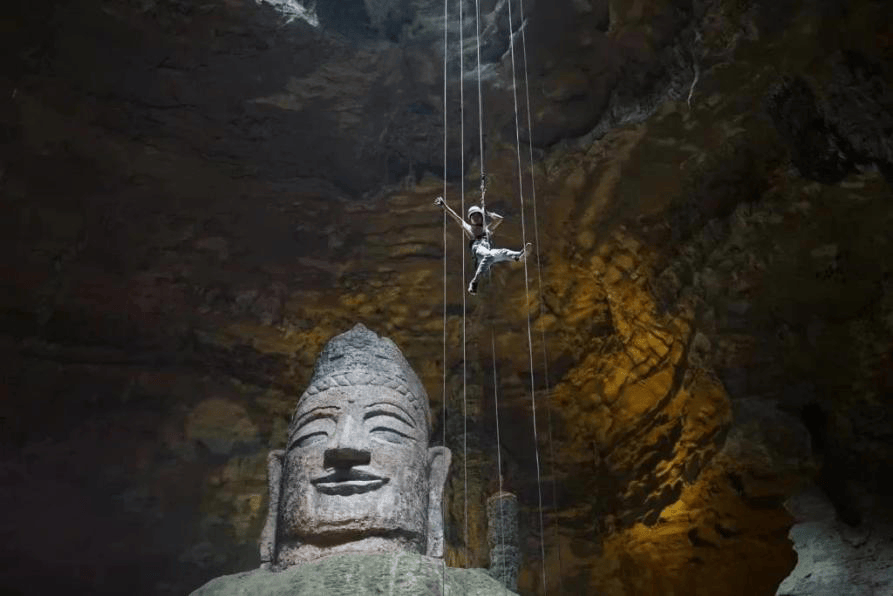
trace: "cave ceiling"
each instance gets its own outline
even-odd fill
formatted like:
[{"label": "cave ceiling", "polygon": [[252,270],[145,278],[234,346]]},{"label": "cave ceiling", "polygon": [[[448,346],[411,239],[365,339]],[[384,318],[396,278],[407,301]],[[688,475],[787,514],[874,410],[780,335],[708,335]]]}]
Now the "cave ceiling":
[{"label": "cave ceiling", "polygon": [[[888,586],[893,485],[893,208],[893,29],[883,1],[573,0],[567,2],[480,0],[480,80],[474,2],[444,5],[430,0],[12,0],[0,10],[0,268],[0,349],[4,358],[2,396],[5,561],[0,587],[12,593],[184,594],[216,575],[257,567],[257,542],[266,512],[266,452],[282,445],[289,416],[325,340],[359,322],[397,341],[429,390],[439,435],[454,449],[454,470],[448,489],[447,561],[487,567],[485,502],[497,488],[495,425],[500,417],[502,480],[521,500],[522,594],[537,594],[545,572],[552,593],[742,595],[817,594],[799,562],[837,556],[852,585]],[[497,241],[512,248],[532,239],[539,250],[527,274],[514,263],[495,270],[477,297],[464,297],[458,228],[445,236],[433,198],[477,200],[483,142],[489,206],[506,216]],[[814,539],[804,521],[835,539]],[[456,471],[467,464],[469,485]],[[444,84],[444,24],[448,49]]]}]

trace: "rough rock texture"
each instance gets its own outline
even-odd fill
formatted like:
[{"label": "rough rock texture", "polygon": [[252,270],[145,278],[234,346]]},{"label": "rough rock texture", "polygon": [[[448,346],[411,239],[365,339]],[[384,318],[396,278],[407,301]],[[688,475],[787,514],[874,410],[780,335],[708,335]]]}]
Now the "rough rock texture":
[{"label": "rough rock texture", "polygon": [[518,516],[518,506],[517,497],[510,493],[501,492],[491,496],[487,501],[487,515],[488,545],[490,561],[489,569],[490,574],[510,590],[517,590],[517,576],[521,561],[519,545]]},{"label": "rough rock texture", "polygon": [[889,503],[875,503],[868,520],[859,527],[853,527],[836,519],[834,507],[823,493],[813,487],[792,497],[787,504],[796,521],[789,534],[799,556],[797,566],[778,588],[778,596],[828,596],[832,595],[851,596],[879,596],[893,592],[893,528],[891,524]]},{"label": "rough rock texture", "polygon": [[277,571],[340,552],[372,553],[406,551],[441,558],[444,552],[443,495],[450,464],[450,452],[445,446],[430,446],[430,411],[427,394],[399,348],[391,341],[358,324],[328,341],[317,359],[309,385],[298,400],[283,449],[270,452],[268,479],[270,494],[267,521],[261,538],[261,565]]},{"label": "rough rock texture", "polygon": [[482,570],[444,568],[441,561],[409,553],[394,554],[352,554],[332,555],[315,562],[274,573],[264,570],[245,572],[215,579],[194,592],[192,596],[290,596],[294,595],[371,596],[385,593],[400,596],[468,594],[476,596],[507,595],[513,594]]},{"label": "rough rock texture", "polygon": [[[893,495],[893,266],[890,138],[893,26],[886,1],[624,0],[525,3],[533,127],[519,133],[533,142],[538,216],[532,217],[529,177],[523,177],[527,239],[537,243],[543,277],[532,267],[528,303],[521,266],[503,266],[467,305],[466,360],[463,368],[461,252],[466,249],[453,227],[447,241],[446,350],[443,354],[442,219],[431,203],[442,189],[441,42],[356,38],[285,16],[270,3],[99,0],[4,4],[0,90],[0,315],[3,511],[0,585],[11,593],[184,594],[215,576],[257,566],[257,538],[266,515],[266,452],[285,441],[289,416],[325,340],[360,320],[401,344],[432,398],[435,432],[455,453],[447,493],[446,559],[453,566],[487,566],[486,499],[499,489],[496,454],[501,454],[503,487],[519,496],[520,593],[550,593],[739,595],[773,594],[799,562],[785,501],[812,483],[830,499],[838,523],[873,534],[880,518],[861,500]],[[502,246],[522,243],[510,55],[490,56],[483,88],[488,205],[508,218],[496,238]],[[447,200],[459,200],[458,64],[450,59]],[[466,199],[477,189],[475,79],[466,78]],[[532,320],[538,456],[535,452],[526,316]],[[846,569],[852,550],[841,547],[828,555]],[[493,376],[499,389],[500,443],[497,447]]]}]

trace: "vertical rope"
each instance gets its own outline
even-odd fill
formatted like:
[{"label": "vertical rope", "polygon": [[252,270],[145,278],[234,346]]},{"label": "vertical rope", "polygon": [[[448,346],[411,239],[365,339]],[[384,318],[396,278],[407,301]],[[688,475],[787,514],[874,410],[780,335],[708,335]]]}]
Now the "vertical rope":
[{"label": "vertical rope", "polygon": [[[546,572],[544,543],[545,539],[543,516],[541,473],[536,415],[535,383],[530,312],[529,275],[528,270],[527,259],[524,259],[524,278],[525,286],[527,330],[529,361],[534,447],[537,477],[539,524],[541,539],[540,544],[542,572],[542,579],[544,594],[548,594],[548,586]],[[523,174],[520,143],[520,131],[516,75],[516,71],[511,0],[508,0],[509,33],[512,74],[512,85],[514,106],[516,141],[516,149],[518,169],[519,194],[522,230],[522,242],[526,248],[526,231],[523,192]]]},{"label": "vertical rope", "polygon": [[[468,481],[467,458],[467,376],[466,317],[467,299],[465,285],[466,268],[465,261],[465,251],[462,249],[462,294],[463,298],[462,363],[463,435],[463,480],[464,520],[465,567],[469,567],[468,520]],[[461,215],[465,217],[465,185],[464,140],[465,136],[464,107],[464,10],[463,6],[464,0],[459,0],[459,11],[460,15],[459,24],[460,37],[459,50],[460,109],[460,136],[461,158],[460,173]]]},{"label": "vertical rope", "polygon": [[[499,420],[499,405],[498,386],[495,343],[495,331],[491,325],[491,347],[493,370],[494,402],[495,414],[496,445],[498,473],[498,495],[502,496],[503,488],[502,478],[501,449],[501,442]],[[503,556],[505,552],[505,524],[501,523],[500,540]],[[502,514],[502,507],[500,503],[500,517]]]},{"label": "vertical rope", "polygon": [[[480,0],[475,0],[476,18],[477,89],[478,93],[479,137],[480,172],[480,186],[483,230],[489,240],[489,234],[487,228],[487,212],[485,199],[486,193],[486,177],[483,135],[484,131],[483,118],[482,85],[481,63]],[[491,323],[491,347],[494,399],[494,413],[496,428],[496,446],[498,481],[498,494],[501,498],[503,490],[502,480],[501,443],[499,421],[499,405],[497,367],[495,340],[495,331]],[[505,523],[500,523],[500,543],[503,557],[505,552]],[[502,501],[498,501],[500,510],[500,517],[502,517]],[[492,280],[492,270],[488,277]],[[502,563],[504,566],[506,560],[502,559]],[[506,572],[503,568],[502,575]]]},{"label": "vertical rope", "polygon": [[480,26],[480,0],[475,0],[476,14],[477,77],[478,104],[479,118],[479,141],[480,169],[482,192],[482,202],[483,200],[483,189],[485,177],[485,164],[484,153],[483,130],[483,115],[482,92],[481,61]]},{"label": "vertical rope", "polygon": [[[526,34],[526,27],[522,26],[521,31],[526,105],[527,111],[527,122],[532,206],[533,204],[534,240],[536,251],[537,275],[539,294],[539,309],[540,321],[544,320],[544,288],[542,278],[542,269],[538,228],[537,201],[533,149],[532,107],[530,96]],[[543,358],[543,370],[545,385],[549,456],[552,481],[552,508],[553,512],[557,511],[557,485],[552,431],[553,429],[551,403],[551,393],[548,356],[546,343],[545,328],[541,326],[541,342]],[[556,545],[559,571],[559,593],[563,593],[563,567],[557,525],[553,519],[553,534]],[[524,17],[524,0],[518,0],[522,20]]]},{"label": "vertical rope", "polygon": [[[446,449],[447,393],[447,235],[447,213],[444,208],[443,213],[443,329],[442,378],[442,445]],[[443,64],[443,195],[445,201],[447,197],[448,149],[448,42],[448,0],[444,0],[444,41]],[[444,532],[443,543],[442,572],[442,595],[446,593],[445,583],[446,569],[446,529],[447,523],[446,502],[441,503],[442,527]]]},{"label": "vertical rope", "polygon": [[[446,370],[447,364],[447,239],[447,211],[443,209],[443,249],[444,253],[443,264],[443,344],[442,365],[443,369],[442,390],[443,422],[443,445],[446,446],[446,407],[447,393],[446,386],[447,374]],[[447,65],[448,57],[448,0],[444,0],[444,46],[443,69],[443,128],[444,132],[443,147],[443,196],[445,201],[447,197],[448,153],[447,91],[448,71]]]},{"label": "vertical rope", "polygon": [[480,26],[480,4],[479,0],[475,0],[476,18],[476,41],[477,63],[477,81],[478,103],[479,127],[480,186],[483,230],[489,242],[490,235],[487,229],[486,204],[485,200],[486,188],[486,178],[483,133],[483,115],[482,92],[481,61]]}]

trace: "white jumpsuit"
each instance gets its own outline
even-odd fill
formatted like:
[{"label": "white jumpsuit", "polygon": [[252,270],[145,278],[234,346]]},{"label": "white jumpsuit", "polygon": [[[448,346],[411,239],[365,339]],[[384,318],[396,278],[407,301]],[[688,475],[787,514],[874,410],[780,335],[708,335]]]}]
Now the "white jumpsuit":
[{"label": "white jumpsuit", "polygon": [[489,241],[485,235],[474,240],[471,245],[472,252],[476,260],[477,267],[474,275],[469,285],[470,291],[474,292],[480,277],[489,271],[493,263],[508,261],[518,261],[524,253],[523,251],[518,251],[502,248],[491,248]]}]

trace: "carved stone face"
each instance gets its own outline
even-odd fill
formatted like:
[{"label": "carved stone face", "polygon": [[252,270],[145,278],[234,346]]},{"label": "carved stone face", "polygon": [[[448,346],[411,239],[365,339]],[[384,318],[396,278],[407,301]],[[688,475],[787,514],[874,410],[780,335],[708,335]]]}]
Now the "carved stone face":
[{"label": "carved stone face", "polygon": [[410,542],[423,551],[426,540],[430,490],[429,473],[432,461],[441,453],[436,447],[429,450],[427,424],[403,395],[386,387],[364,385],[332,388],[304,398],[298,408],[283,463],[282,494],[280,500],[278,531],[280,537],[321,545],[346,542],[370,536],[382,536]]}]

